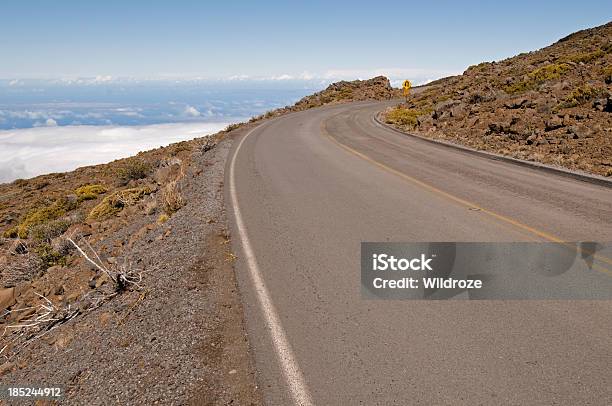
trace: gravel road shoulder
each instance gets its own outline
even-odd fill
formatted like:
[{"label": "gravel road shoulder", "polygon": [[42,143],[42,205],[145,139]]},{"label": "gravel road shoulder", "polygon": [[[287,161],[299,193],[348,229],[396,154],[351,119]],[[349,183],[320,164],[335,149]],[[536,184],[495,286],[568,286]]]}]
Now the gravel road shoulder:
[{"label": "gravel road shoulder", "polygon": [[42,338],[34,341],[22,352],[9,373],[2,377],[3,384],[61,385],[67,390],[61,404],[89,405],[130,404],[258,405],[262,403],[243,320],[243,313],[234,273],[223,201],[223,180],[225,163],[233,137],[225,137],[210,151],[195,153],[181,184],[185,205],[166,222],[152,227],[149,218],[143,217],[131,221],[98,246],[125,246],[126,257],[134,259],[138,266],[146,269],[142,291],[126,292],[54,330]]}]

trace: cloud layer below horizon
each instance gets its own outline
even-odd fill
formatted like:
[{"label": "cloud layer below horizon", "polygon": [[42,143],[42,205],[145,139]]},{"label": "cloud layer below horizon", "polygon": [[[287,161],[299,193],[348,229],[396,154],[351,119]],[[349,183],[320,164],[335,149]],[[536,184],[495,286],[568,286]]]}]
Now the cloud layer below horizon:
[{"label": "cloud layer below horizon", "polygon": [[139,152],[203,136],[214,133],[226,127],[228,123],[224,122],[214,123],[180,123],[137,126],[79,126],[45,127],[0,131],[0,183],[9,182],[19,178],[28,178],[48,173],[70,171],[82,166],[104,163],[134,155]]}]

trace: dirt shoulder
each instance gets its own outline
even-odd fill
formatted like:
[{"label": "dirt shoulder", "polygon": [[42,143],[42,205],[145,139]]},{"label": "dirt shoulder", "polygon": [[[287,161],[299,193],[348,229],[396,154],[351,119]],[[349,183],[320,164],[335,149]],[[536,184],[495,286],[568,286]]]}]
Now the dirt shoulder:
[{"label": "dirt shoulder", "polygon": [[[14,318],[20,308],[44,304],[31,297],[34,291],[52,302],[55,318],[61,318],[69,305],[79,312],[72,318],[31,328],[7,329],[3,338],[2,384],[62,385],[67,392],[62,404],[196,404],[200,405],[261,404],[253,363],[243,322],[243,313],[235,278],[223,203],[223,176],[225,163],[233,137],[215,139],[215,145],[199,140],[185,147],[178,164],[182,175],[178,181],[182,202],[181,207],[164,221],[159,221],[160,210],[151,210],[154,193],[132,206],[124,208],[103,226],[94,220],[85,221],[85,238],[99,255],[103,266],[113,270],[113,264],[121,263],[143,276],[141,281],[118,292],[112,281],[100,283],[105,275],[71,251],[66,265],[57,265],[28,281],[16,283],[17,299],[3,315],[3,327],[27,324]],[[114,295],[99,302],[90,298]],[[4,240],[4,244],[14,244],[13,240]],[[11,189],[13,196],[21,192]],[[67,173],[64,178],[78,175]],[[172,166],[160,165],[158,169]]]}]

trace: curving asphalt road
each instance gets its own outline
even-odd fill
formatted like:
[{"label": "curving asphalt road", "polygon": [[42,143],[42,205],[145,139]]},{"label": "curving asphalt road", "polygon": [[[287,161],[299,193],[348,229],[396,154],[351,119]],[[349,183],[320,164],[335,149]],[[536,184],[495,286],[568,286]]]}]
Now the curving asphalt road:
[{"label": "curving asphalt road", "polygon": [[368,405],[415,404],[612,405],[612,301],[370,301],[360,299],[360,241],[612,241],[612,190],[508,163],[486,159],[399,134],[374,123],[373,115],[389,104],[365,102],[308,110],[266,122],[236,142],[226,173],[226,185],[238,277],[261,386],[267,404]]}]

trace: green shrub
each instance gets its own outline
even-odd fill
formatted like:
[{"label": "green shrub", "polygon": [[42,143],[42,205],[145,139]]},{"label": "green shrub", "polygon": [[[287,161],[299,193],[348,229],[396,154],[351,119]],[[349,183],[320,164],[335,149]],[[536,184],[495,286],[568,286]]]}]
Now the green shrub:
[{"label": "green shrub", "polygon": [[109,190],[105,186],[97,184],[92,184],[90,185],[85,185],[80,187],[75,190],[75,194],[76,194],[79,202],[86,200],[90,200],[97,199],[98,195],[106,193]]},{"label": "green shrub", "polygon": [[528,75],[530,79],[538,83],[541,83],[550,80],[558,79],[560,77],[571,69],[571,66],[565,63],[555,63],[538,68],[529,73]]},{"label": "green shrub", "polygon": [[92,209],[87,218],[100,220],[110,217],[120,212],[125,207],[133,205],[145,196],[151,193],[153,191],[148,187],[137,187],[139,188],[134,188],[118,191],[106,197],[96,206]]},{"label": "green shrub", "polygon": [[539,84],[551,80],[557,79],[570,70],[571,66],[566,63],[555,63],[535,69],[527,74],[527,78],[523,80],[503,87],[503,88],[506,93],[513,94],[522,92],[533,89]]},{"label": "green shrub", "polygon": [[64,220],[52,220],[48,222],[34,226],[30,230],[30,235],[35,241],[42,242],[50,242],[52,239],[62,235],[63,233],[67,231],[71,224],[71,222]]},{"label": "green shrub", "polygon": [[410,109],[399,106],[386,113],[386,122],[390,124],[394,124],[404,126],[411,128],[415,128],[418,123],[417,117],[425,113],[420,110],[414,109]]},{"label": "green shrub", "polygon": [[67,212],[76,208],[76,202],[70,200],[66,198],[60,198],[48,206],[39,208],[28,213],[18,226],[17,234],[19,238],[27,238],[32,227],[43,224],[61,217],[67,213]]},{"label": "green shrub", "polygon": [[56,251],[47,243],[43,243],[34,248],[34,252],[40,259],[45,269],[56,265],[65,266],[67,262],[67,257]]},{"label": "green shrub", "polygon": [[603,92],[601,89],[597,89],[587,85],[583,85],[574,89],[564,100],[563,107],[574,107],[582,104],[596,97]]},{"label": "green shrub", "polygon": [[512,94],[524,92],[532,89],[535,87],[535,83],[532,81],[519,81],[503,87],[504,91],[507,93]]},{"label": "green shrub", "polygon": [[122,185],[128,184],[130,180],[136,180],[146,178],[150,173],[152,169],[150,164],[143,160],[138,158],[131,158],[126,160],[122,166],[118,169],[116,174]]},{"label": "green shrub", "polygon": [[599,58],[605,55],[605,52],[602,50],[596,50],[598,51],[579,53],[575,54],[567,57],[566,60],[577,63],[584,62],[582,63],[587,63]]}]

